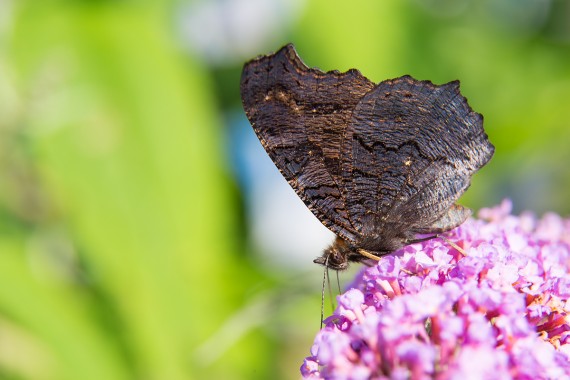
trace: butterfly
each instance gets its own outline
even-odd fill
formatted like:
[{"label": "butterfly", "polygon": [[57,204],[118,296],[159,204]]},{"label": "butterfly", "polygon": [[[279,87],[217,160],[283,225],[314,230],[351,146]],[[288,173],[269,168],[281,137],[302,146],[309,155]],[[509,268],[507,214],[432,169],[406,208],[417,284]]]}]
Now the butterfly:
[{"label": "butterfly", "polygon": [[491,159],[494,149],[483,128],[483,117],[472,110],[460,92],[458,80],[438,86],[429,81],[419,81],[408,75],[374,84],[357,70],[323,72],[316,68],[309,68],[299,57],[291,43],[272,54],[258,57],[244,64],[240,85],[243,107],[261,143],[277,167],[297,194],[320,221],[338,236],[315,262],[337,270],[346,269],[350,262],[362,262],[388,254],[404,246],[421,240],[418,235],[445,232],[463,223],[471,214],[470,210],[455,203],[469,186],[472,175]]}]

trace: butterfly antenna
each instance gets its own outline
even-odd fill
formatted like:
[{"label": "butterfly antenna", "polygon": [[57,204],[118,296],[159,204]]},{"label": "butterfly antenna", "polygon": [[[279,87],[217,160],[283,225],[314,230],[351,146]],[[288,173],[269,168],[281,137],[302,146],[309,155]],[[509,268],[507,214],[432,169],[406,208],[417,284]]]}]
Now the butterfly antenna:
[{"label": "butterfly antenna", "polygon": [[325,266],[323,273],[322,289],[321,294],[321,300],[320,321],[320,329],[324,328],[323,327],[324,313],[325,292],[325,282],[327,282],[328,278],[328,255],[325,260],[324,266]]},{"label": "butterfly antenna", "polygon": [[[333,314],[335,309],[335,304],[333,295],[332,288],[330,280],[330,274],[328,266],[326,269],[327,273],[327,282],[330,300],[331,308]],[[337,274],[338,276],[338,272],[337,270]]]}]

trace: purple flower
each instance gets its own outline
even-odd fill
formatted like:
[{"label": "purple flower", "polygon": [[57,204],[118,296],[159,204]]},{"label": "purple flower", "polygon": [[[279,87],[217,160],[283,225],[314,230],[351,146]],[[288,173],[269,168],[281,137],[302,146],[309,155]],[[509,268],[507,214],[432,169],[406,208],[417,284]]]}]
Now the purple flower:
[{"label": "purple flower", "polygon": [[500,206],[479,211],[479,219],[471,219],[445,236],[462,249],[462,253],[442,239],[434,239],[405,247],[391,255],[382,258],[376,266],[363,269],[356,277],[347,292],[338,297],[338,306],[334,314],[327,319],[301,369],[303,377],[309,379],[470,379],[492,378],[511,379],[533,379],[570,378],[570,221],[551,213],[538,220],[531,214],[511,215],[511,203],[504,200]]}]

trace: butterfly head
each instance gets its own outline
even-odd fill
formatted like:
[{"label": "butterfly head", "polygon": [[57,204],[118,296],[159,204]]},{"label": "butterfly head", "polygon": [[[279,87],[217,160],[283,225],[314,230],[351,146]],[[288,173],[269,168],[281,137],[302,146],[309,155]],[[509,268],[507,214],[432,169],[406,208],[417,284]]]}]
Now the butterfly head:
[{"label": "butterfly head", "polygon": [[349,264],[349,256],[351,256],[352,250],[346,242],[340,238],[337,237],[333,244],[324,251],[321,257],[319,257],[313,261],[313,262],[327,267],[334,270],[344,270],[348,268]]}]

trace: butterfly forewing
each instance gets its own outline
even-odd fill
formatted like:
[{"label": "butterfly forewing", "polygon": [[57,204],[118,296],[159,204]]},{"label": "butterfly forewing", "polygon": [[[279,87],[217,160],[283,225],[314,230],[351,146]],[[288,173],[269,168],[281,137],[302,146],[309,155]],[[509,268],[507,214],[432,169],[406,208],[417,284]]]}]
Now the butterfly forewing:
[{"label": "butterfly forewing", "polygon": [[349,220],[341,190],[340,155],[343,136],[357,102],[375,86],[355,70],[344,73],[332,72],[324,73],[317,69],[310,69],[299,59],[292,45],[288,45],[273,55],[260,57],[247,63],[242,73],[241,90],[242,99],[246,113],[266,151],[300,197],[317,217],[334,232],[349,240],[354,240],[354,230]]}]

